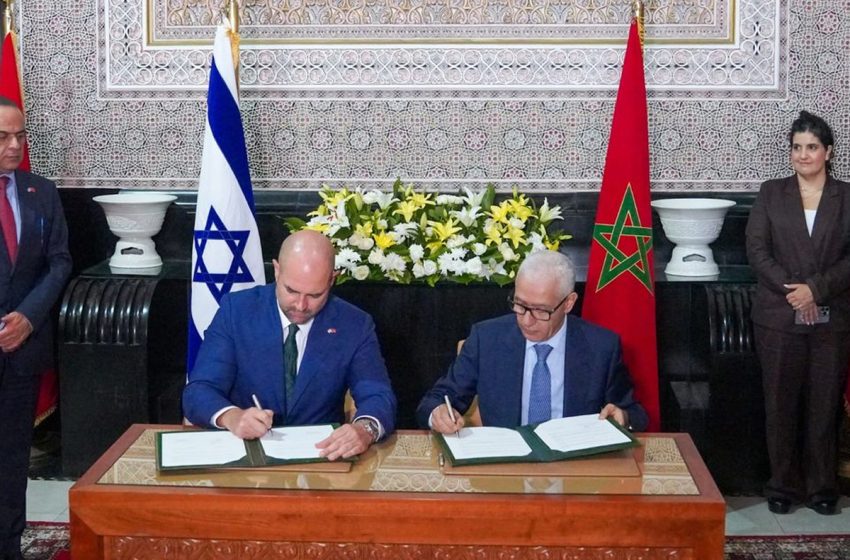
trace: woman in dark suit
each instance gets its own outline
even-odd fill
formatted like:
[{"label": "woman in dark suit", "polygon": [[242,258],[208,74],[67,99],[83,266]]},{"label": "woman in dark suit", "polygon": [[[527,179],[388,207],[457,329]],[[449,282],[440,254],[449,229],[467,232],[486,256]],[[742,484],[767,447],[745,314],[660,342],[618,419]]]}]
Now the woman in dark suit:
[{"label": "woman in dark suit", "polygon": [[801,501],[819,514],[834,515],[839,494],[837,486],[837,437],[842,393],[850,361],[850,185],[829,175],[834,148],[833,132],[824,120],[803,110],[793,123],[789,134],[791,163],[795,173],[789,177],[764,182],[750,214],[746,232],[748,260],[759,280],[751,317],[755,326],[756,348],[763,371],[767,440],[772,475],[764,491],[771,512],[787,513],[793,503]]}]

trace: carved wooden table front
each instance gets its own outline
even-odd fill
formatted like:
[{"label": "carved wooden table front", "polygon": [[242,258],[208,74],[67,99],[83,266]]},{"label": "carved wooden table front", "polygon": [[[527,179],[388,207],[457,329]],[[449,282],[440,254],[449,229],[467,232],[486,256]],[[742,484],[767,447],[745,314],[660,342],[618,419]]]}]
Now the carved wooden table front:
[{"label": "carved wooden table front", "polygon": [[252,470],[159,476],[155,470],[154,433],[162,429],[181,429],[176,426],[133,425],[69,491],[72,557],[82,559],[292,558],[329,559],[465,558],[488,559],[564,558],[723,559],[725,504],[720,494],[687,434],[657,434],[641,436],[642,446],[633,453],[641,474],[634,476],[585,476],[549,477],[443,475],[431,435],[420,431],[401,431],[363,455],[349,473],[260,471]]}]

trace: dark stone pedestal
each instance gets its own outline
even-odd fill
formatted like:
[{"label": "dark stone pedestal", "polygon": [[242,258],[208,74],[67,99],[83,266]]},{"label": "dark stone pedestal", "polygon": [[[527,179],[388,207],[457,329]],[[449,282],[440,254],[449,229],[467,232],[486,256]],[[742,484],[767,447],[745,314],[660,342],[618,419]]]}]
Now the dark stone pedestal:
[{"label": "dark stone pedestal", "polygon": [[63,473],[79,477],[132,423],[177,423],[181,421],[180,397],[185,378],[187,283],[169,278],[169,271],[152,277],[112,274],[103,266],[88,271],[72,281],[65,293],[61,307],[59,324],[60,342],[59,356],[63,374],[60,387],[60,399]]}]

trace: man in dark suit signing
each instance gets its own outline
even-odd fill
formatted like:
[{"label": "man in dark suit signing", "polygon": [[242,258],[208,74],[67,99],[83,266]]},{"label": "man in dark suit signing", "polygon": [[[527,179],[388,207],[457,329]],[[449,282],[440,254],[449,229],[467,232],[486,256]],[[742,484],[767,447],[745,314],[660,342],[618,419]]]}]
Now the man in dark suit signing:
[{"label": "man in dark suit signing", "polygon": [[305,425],[344,422],[344,396],[348,389],[357,407],[353,423],[343,424],[318,445],[321,455],[331,460],[350,457],[363,452],[373,443],[394,430],[396,401],[375,333],[374,323],[368,314],[329,293],[335,277],[333,247],[327,237],[315,231],[303,230],[286,237],[274,266],[276,283],[226,295],[208,329],[183,394],[184,415],[193,424],[227,429],[244,440],[259,437],[274,425]]},{"label": "man in dark suit signing", "polygon": [[645,429],[648,423],[647,413],[634,398],[632,382],[621,359],[620,341],[615,333],[568,314],[579,297],[574,291],[575,269],[567,256],[553,251],[539,251],[528,256],[518,270],[514,294],[508,299],[512,313],[475,324],[450,369],[422,399],[417,410],[417,422],[442,433],[454,433],[465,424],[462,415],[448,409],[444,399],[448,397],[453,409],[465,413],[477,394],[482,425],[514,428],[520,425],[535,424],[554,418],[596,413],[602,418],[611,417],[620,424],[637,431]]},{"label": "man in dark suit signing", "polygon": [[46,179],[17,169],[23,158],[27,136],[23,114],[12,101],[0,96],[0,224],[3,238],[0,244],[0,375],[0,559],[21,559],[20,540],[25,526],[27,477],[37,395],[41,373],[53,364],[53,344],[50,311],[61,293],[71,270],[71,259],[68,249],[66,222],[55,185]]}]

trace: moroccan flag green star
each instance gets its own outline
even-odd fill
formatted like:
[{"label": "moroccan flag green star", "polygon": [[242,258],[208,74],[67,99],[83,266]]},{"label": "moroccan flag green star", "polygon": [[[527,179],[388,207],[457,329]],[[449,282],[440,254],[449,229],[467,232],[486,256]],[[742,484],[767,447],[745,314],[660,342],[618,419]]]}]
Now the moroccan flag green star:
[{"label": "moroccan flag green star", "polygon": [[[606,252],[596,289],[597,293],[623,273],[631,273],[648,291],[653,292],[653,286],[650,275],[649,252],[652,248],[652,228],[644,226],[641,222],[630,183],[626,188],[614,224],[595,224],[593,238]],[[620,241],[632,237],[635,242],[630,251]]]},{"label": "moroccan flag green star", "polygon": [[645,408],[649,418],[648,432],[661,430],[658,372],[654,278],[654,259],[650,186],[649,134],[642,48],[638,13],[634,13],[630,28],[614,112],[590,248],[584,298],[581,308],[582,317],[614,332],[620,337],[623,363],[627,366],[634,385],[634,397]]}]

